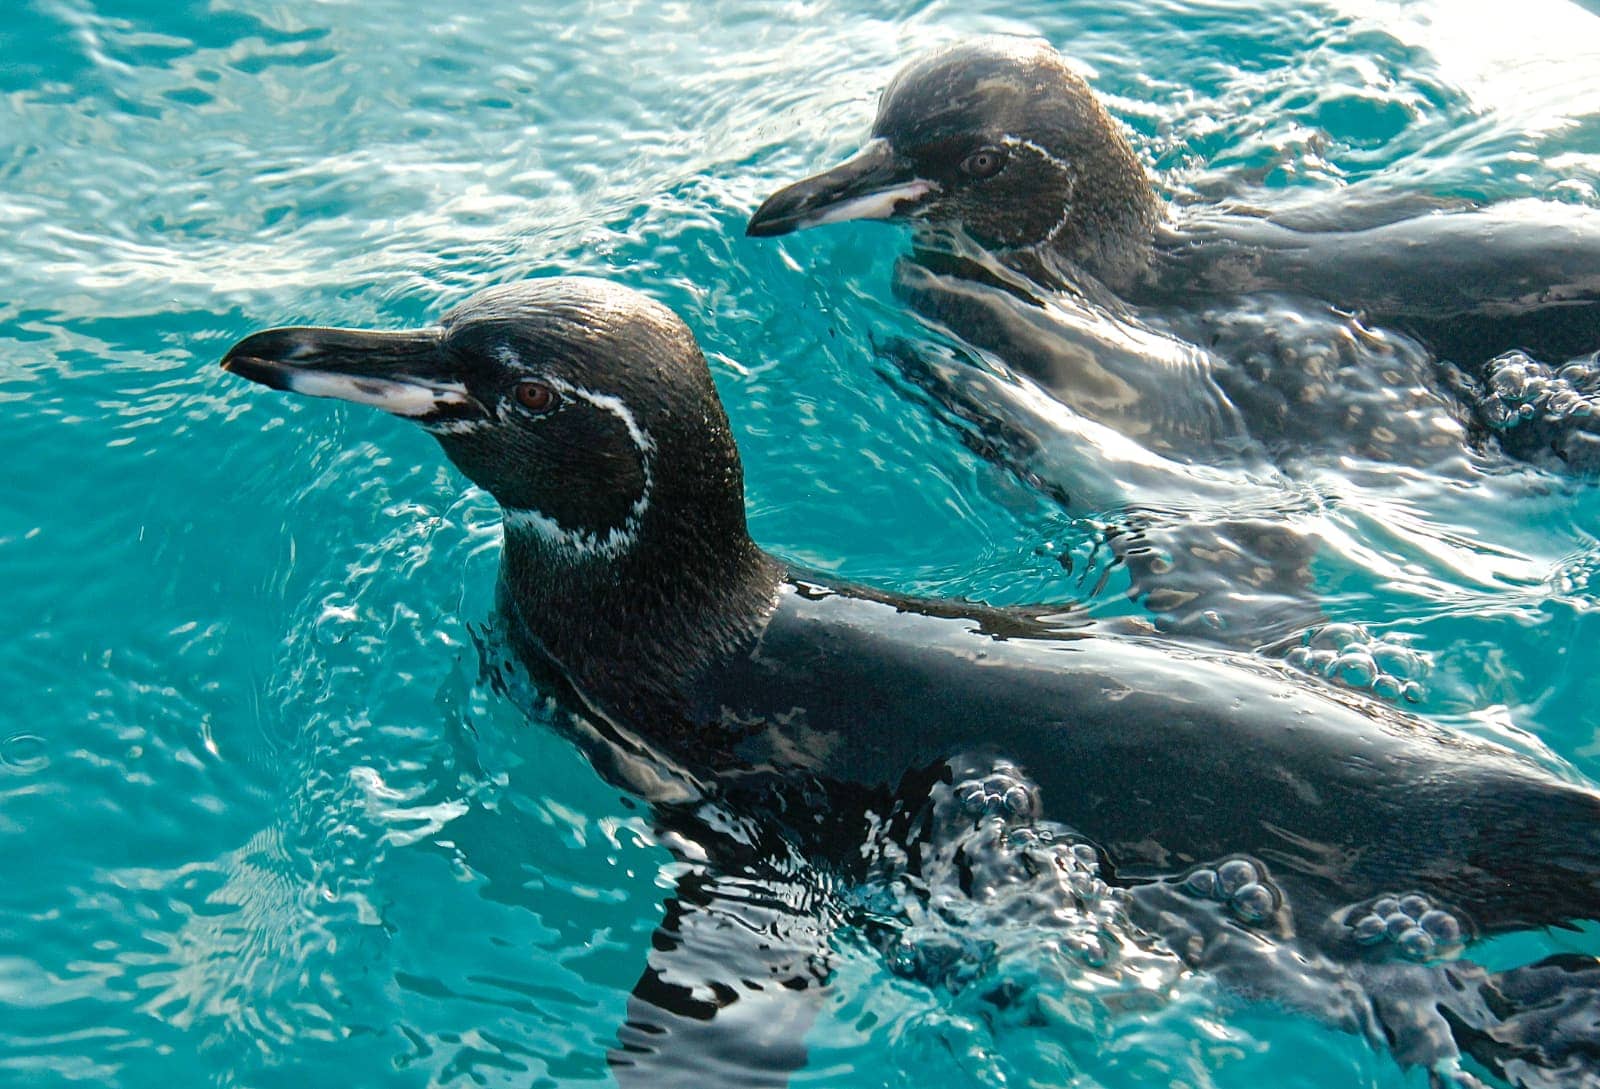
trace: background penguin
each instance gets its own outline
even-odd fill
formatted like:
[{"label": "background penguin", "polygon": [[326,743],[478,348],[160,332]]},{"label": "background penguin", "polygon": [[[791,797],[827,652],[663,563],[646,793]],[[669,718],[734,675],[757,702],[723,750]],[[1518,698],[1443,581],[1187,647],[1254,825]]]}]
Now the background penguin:
[{"label": "background penguin", "polygon": [[985,38],[929,52],[905,66],[885,89],[868,144],[857,156],[830,170],[777,191],[750,217],[748,234],[768,237],[815,225],[859,218],[911,219],[932,226],[957,227],[1003,263],[1045,286],[1082,274],[1134,304],[1193,299],[1197,295],[1295,291],[1415,332],[1442,356],[1470,365],[1515,348],[1548,358],[1600,348],[1600,214],[1570,205],[1529,201],[1419,216],[1415,196],[1372,207],[1343,206],[1273,215],[1243,207],[1164,208],[1127,140],[1085,83],[1047,43],[1014,38]]},{"label": "background penguin", "polygon": [[[643,797],[689,867],[640,981],[614,1064],[624,1085],[778,1085],[805,1059],[801,1036],[828,970],[829,932],[845,911],[827,890],[923,858],[922,874],[956,871],[1006,883],[1008,867],[1031,867],[1011,832],[1027,830],[1070,895],[1039,918],[1051,926],[1090,904],[1170,941],[1175,955],[1246,991],[1315,1012],[1457,1082],[1458,1036],[1532,1087],[1558,1076],[1598,1077],[1593,1039],[1572,1028],[1600,1002],[1595,962],[1580,959],[1494,976],[1451,958],[1469,936],[1600,917],[1600,793],[1559,779],[1521,756],[1439,730],[1372,701],[1324,690],[1266,662],[1100,633],[1071,618],[896,597],[822,582],[762,551],[746,533],[739,456],[704,359],[683,322],[644,296],[600,281],[552,279],[487,290],[445,315],[439,327],[401,333],[289,327],[251,335],[227,352],[225,369],[276,389],[367,404],[412,420],[435,436],[452,462],[501,503],[506,531],[498,602],[506,638],[604,776]],[[1553,995],[1575,1014],[1568,1024],[1540,1015]]]},{"label": "background penguin", "polygon": [[[1276,214],[1222,206],[1165,207],[1134,152],[1086,83],[1044,42],[987,37],[934,51],[907,63],[884,91],[867,145],[846,163],[773,193],[749,220],[748,233],[762,237],[857,217],[908,220],[917,225],[915,253],[897,263],[895,290],[921,317],[1049,393],[1065,414],[970,355],[935,356],[926,345],[891,342],[884,352],[910,389],[976,449],[1082,513],[1124,512],[1114,546],[1164,628],[1259,647],[1319,619],[1304,572],[1320,549],[1314,519],[1247,512],[1301,509],[1295,493],[1326,465],[1360,486],[1386,486],[1381,470],[1361,475],[1361,465],[1401,466],[1470,481],[1486,466],[1479,447],[1585,472],[1600,471],[1600,362],[1566,356],[1600,349],[1600,213],[1533,201],[1445,212],[1413,196],[1363,208],[1348,201]],[[1240,494],[1197,515],[1188,495],[1217,492],[1204,468],[1231,469]]]}]

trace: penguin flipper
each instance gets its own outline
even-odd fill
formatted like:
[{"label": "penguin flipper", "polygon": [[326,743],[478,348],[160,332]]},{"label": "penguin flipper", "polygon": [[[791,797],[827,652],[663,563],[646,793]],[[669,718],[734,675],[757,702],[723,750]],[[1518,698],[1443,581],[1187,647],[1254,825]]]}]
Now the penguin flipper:
[{"label": "penguin flipper", "polygon": [[1600,958],[1562,953],[1531,965],[1493,973],[1468,960],[1421,965],[1394,962],[1361,966],[1359,975],[1381,1034],[1402,1064],[1426,1066],[1435,1089],[1477,1089],[1482,1083],[1461,1067],[1461,1056],[1469,1056],[1515,1089],[1600,1089]]},{"label": "penguin flipper", "polygon": [[1281,291],[1322,299],[1345,310],[1361,311],[1377,325],[1400,328],[1418,337],[1438,356],[1471,368],[1504,351],[1519,347],[1541,358],[1565,357],[1594,350],[1600,321],[1600,212],[1552,201],[1519,200],[1477,209],[1410,216],[1379,224],[1357,217],[1341,227],[1294,217],[1263,218],[1207,210],[1183,220],[1175,242],[1165,247],[1156,275],[1155,296],[1191,299],[1196,293],[1233,294]]},{"label": "penguin flipper", "polygon": [[965,349],[994,356],[1011,375],[1026,379],[1042,397],[1025,398],[1014,408],[1014,395],[993,402],[991,411],[1028,413],[1030,402],[1047,399],[1119,435],[1126,436],[1158,458],[1178,465],[1253,462],[1245,423],[1214,379],[1215,359],[1194,344],[1148,325],[1096,282],[1044,285],[996,264],[984,254],[957,256],[922,249],[896,263],[893,289],[904,304],[937,331],[953,335]]},{"label": "penguin flipper", "polygon": [[608,1057],[616,1082],[624,1089],[784,1089],[792,1073],[806,1064],[805,1036],[821,1003],[829,970],[828,927],[825,918],[804,907],[809,890],[768,875],[719,875],[700,868],[683,876],[653,937],[647,965],[629,998],[627,1018]]},{"label": "penguin flipper", "polygon": [[1594,1089],[1600,1085],[1600,958],[1561,953],[1530,965],[1472,979],[1473,986],[1441,1002],[1440,1007],[1462,1049],[1518,1089]]},{"label": "penguin flipper", "polygon": [[[1483,1083],[1462,1066],[1468,1056],[1517,1089],[1600,1089],[1600,958],[1565,954],[1503,972],[1491,972],[1470,960],[1406,955],[1407,942],[1390,940],[1379,927],[1363,937],[1359,924],[1369,905],[1333,912],[1347,921],[1330,932],[1323,922],[1327,906],[1292,876],[1275,877],[1261,861],[1240,857],[1226,864],[1243,870],[1252,883],[1225,882],[1222,865],[1197,869],[1180,881],[1159,881],[1129,889],[1130,918],[1161,936],[1192,967],[1202,970],[1236,996],[1294,1009],[1328,1025],[1361,1036],[1405,1066],[1427,1069],[1433,1089],[1480,1089]],[[1412,909],[1428,928],[1431,916],[1446,912]],[[1444,941],[1437,952],[1458,951],[1461,942]]]}]

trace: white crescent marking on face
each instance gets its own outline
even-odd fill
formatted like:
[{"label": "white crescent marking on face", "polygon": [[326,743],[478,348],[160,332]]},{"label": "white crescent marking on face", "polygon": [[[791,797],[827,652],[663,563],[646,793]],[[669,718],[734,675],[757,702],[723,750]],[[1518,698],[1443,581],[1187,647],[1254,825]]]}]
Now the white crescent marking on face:
[{"label": "white crescent marking on face", "polygon": [[1010,135],[1006,135],[1002,142],[1006,146],[1018,146],[1028,148],[1064,172],[1070,172],[1070,167],[1067,161],[1053,154],[1035,141]]},{"label": "white crescent marking on face", "polygon": [[[1007,134],[1001,142],[1007,147],[1024,147],[1032,151],[1064,173],[1070,173],[1069,164],[1034,141]],[[1072,212],[1072,205],[1069,200],[1063,208],[1062,216],[1045,236],[1047,240],[1053,240],[1068,222]]]},{"label": "white crescent marking on face", "polygon": [[[622,525],[612,527],[603,533],[587,530],[576,530],[562,525],[541,511],[523,508],[501,507],[506,529],[533,533],[558,549],[575,557],[615,558],[635,545],[641,520],[649,507],[653,488],[653,458],[655,443],[626,403],[617,396],[587,389],[553,376],[541,376],[537,378],[568,397],[584,401],[618,418],[639,452],[645,482],[639,497],[632,505]],[[501,421],[507,421],[519,410],[503,399],[496,410]],[[525,370],[525,365],[507,349],[501,352],[502,360],[514,369]]]}]

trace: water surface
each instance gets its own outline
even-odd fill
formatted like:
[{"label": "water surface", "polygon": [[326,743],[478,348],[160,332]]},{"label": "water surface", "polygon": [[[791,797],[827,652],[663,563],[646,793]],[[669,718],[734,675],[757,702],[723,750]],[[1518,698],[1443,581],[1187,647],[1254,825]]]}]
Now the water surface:
[{"label": "water surface", "polygon": [[[982,31],[1041,33],[1083,66],[1174,196],[1386,185],[1488,201],[1533,196],[1600,206],[1600,16],[1555,0],[1505,5],[1246,2],[641,4],[447,5],[21,1],[0,33],[0,392],[6,423],[0,545],[9,598],[0,644],[0,1062],[7,1085],[573,1085],[596,1081],[671,878],[641,810],[601,782],[574,749],[480,684],[473,632],[487,621],[500,536],[493,502],[454,476],[427,435],[356,408],[270,396],[215,369],[227,344],[264,324],[416,325],[486,285],[549,273],[601,273],[647,291],[679,310],[703,341],[745,456],[753,534],[781,555],[884,588],[1009,602],[1082,599],[1096,583],[1057,561],[1098,532],[971,453],[880,376],[874,338],[922,335],[887,288],[901,232],[866,223],[760,243],[742,238],[743,218],[775,185],[844,156],[866,132],[878,90],[910,51]],[[1366,563],[1334,566],[1321,590],[1330,615],[1413,636],[1435,662],[1423,713],[1600,777],[1600,492],[1558,482],[1507,507],[1494,487],[1453,493],[1421,482],[1379,513],[1333,505],[1325,514]],[[1141,1016],[1113,1016],[1091,984],[1063,995],[1050,1032],[990,1023],[969,1002],[897,978],[867,948],[848,948],[803,1081],[817,1085],[1420,1086],[1356,1039],[1192,985]],[[1520,937],[1482,952],[1504,964],[1600,942],[1586,934]],[[1130,612],[1115,573],[1090,604]]]}]

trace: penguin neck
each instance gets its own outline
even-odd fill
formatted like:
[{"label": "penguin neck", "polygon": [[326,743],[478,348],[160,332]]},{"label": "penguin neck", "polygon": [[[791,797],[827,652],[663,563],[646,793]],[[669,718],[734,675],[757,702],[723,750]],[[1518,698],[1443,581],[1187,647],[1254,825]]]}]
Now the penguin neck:
[{"label": "penguin neck", "polygon": [[1051,265],[1084,271],[1118,295],[1126,295],[1147,278],[1153,263],[1157,232],[1165,217],[1165,207],[1135,163],[1129,163],[1134,175],[1121,175],[1121,183],[1104,192],[1088,185],[1091,196],[1064,209],[1060,228],[1040,244],[1006,255],[1002,260],[1031,279],[1052,278],[1046,269]]},{"label": "penguin neck", "polygon": [[553,669],[588,707],[647,734],[654,727],[673,729],[692,713],[701,679],[719,663],[749,648],[773,611],[784,567],[748,538],[741,509],[729,531],[681,529],[669,538],[642,535],[638,544],[616,555],[571,555],[530,529],[508,523],[501,569],[500,602],[526,664],[537,677]]},{"label": "penguin neck", "polygon": [[1077,118],[1066,128],[1070,134],[1050,143],[1076,171],[1066,202],[1059,208],[1059,217],[1044,239],[1032,247],[1035,262],[1041,257],[1086,272],[1117,294],[1123,294],[1145,279],[1153,260],[1156,234],[1165,218],[1165,206],[1134,149],[1085,86],[1083,96],[1068,105]]}]

